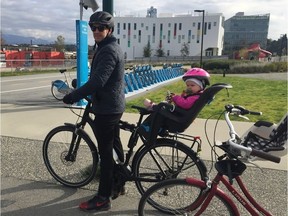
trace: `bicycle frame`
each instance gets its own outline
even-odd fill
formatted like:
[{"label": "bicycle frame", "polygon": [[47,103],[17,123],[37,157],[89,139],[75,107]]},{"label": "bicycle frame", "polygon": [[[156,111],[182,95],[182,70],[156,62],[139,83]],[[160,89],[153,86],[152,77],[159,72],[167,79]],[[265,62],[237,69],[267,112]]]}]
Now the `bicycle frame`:
[{"label": "bicycle frame", "polygon": [[[186,178],[187,184],[197,185],[204,189],[203,193],[198,200],[191,205],[188,210],[194,210],[201,206],[195,215],[201,215],[209,205],[212,198],[217,194],[227,202],[234,209],[236,216],[240,216],[240,214],[237,207],[229,196],[218,187],[218,186],[221,181],[230,192],[242,205],[252,216],[256,216],[260,213],[267,216],[273,216],[256,202],[245,186],[240,176],[235,177],[236,180],[241,190],[248,200],[248,201],[238,192],[233,185],[229,183],[224,176],[218,173],[212,182],[208,180],[207,182],[192,178]],[[254,210],[253,206],[260,212]]]}]

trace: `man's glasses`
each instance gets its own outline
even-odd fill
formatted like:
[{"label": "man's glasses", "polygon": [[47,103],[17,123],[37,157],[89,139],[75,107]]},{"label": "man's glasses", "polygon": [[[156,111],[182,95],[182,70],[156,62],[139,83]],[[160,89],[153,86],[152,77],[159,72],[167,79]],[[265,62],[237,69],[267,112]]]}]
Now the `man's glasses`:
[{"label": "man's glasses", "polygon": [[90,27],[93,32],[96,31],[97,28],[99,32],[103,32],[106,28],[106,26],[100,25],[101,26],[96,26],[90,25]]}]

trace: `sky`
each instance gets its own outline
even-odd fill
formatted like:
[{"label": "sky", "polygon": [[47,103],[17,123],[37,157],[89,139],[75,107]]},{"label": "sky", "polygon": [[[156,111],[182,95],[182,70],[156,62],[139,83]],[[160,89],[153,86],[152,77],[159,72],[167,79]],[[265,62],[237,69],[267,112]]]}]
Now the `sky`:
[{"label": "sky", "polygon": [[[75,20],[80,20],[80,11],[79,0],[51,0],[47,1],[41,0],[1,0],[1,30],[3,34],[11,34],[39,38],[53,42],[57,40],[57,36],[62,35],[65,39],[65,43],[76,43]],[[223,0],[170,0],[113,0],[114,15],[119,16],[131,15],[145,17],[148,9],[152,6],[157,9],[158,15],[162,13],[185,14],[193,14],[195,10],[204,10],[208,13],[222,13],[226,20],[232,17],[238,12],[243,12],[247,15],[257,15],[270,14],[270,23],[268,33],[268,39],[278,40],[283,34],[287,34],[288,24],[288,0],[243,0],[239,1]],[[83,10],[83,19],[88,21],[91,14],[93,13],[91,9]],[[91,32],[88,38],[88,42],[91,46],[94,43]],[[102,2],[105,0],[96,0],[99,6],[98,10],[102,10]]]}]

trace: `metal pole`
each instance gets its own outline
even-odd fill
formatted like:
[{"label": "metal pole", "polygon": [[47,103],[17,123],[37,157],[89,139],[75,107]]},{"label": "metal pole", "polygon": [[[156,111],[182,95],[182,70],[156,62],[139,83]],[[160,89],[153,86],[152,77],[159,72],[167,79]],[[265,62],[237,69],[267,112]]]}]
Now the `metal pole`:
[{"label": "metal pole", "polygon": [[201,52],[200,56],[201,54],[200,59],[200,66],[202,69],[202,65],[203,51],[203,45],[204,31],[204,24],[205,26],[204,20],[204,16],[205,10],[203,10],[202,13],[202,34],[201,38],[202,36],[201,41]]},{"label": "metal pole", "polygon": [[105,11],[111,14],[112,16],[113,14],[113,0],[102,0],[103,7],[103,11]]},{"label": "metal pole", "polygon": [[79,4],[80,6],[80,20],[84,19],[83,18],[83,3],[84,5],[83,0],[80,0]]},{"label": "metal pole", "polygon": [[200,58],[200,68],[202,68],[202,64],[203,50],[203,46],[204,30],[204,23],[205,25],[204,20],[205,10],[194,10],[194,12],[201,12],[202,14],[202,28],[201,39],[201,43]]}]

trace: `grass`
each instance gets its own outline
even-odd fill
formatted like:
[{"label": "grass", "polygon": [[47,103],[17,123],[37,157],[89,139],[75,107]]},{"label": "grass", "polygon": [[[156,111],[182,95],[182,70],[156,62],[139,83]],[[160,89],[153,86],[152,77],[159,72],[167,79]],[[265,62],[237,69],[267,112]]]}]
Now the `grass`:
[{"label": "grass", "polygon": [[17,76],[28,75],[40,74],[51,73],[56,73],[58,72],[59,74],[59,70],[57,69],[52,69],[50,70],[39,70],[23,71],[1,71],[0,76],[1,77]]},{"label": "grass", "polygon": [[[255,122],[258,120],[263,120],[278,123],[287,111],[287,81],[280,81],[256,79],[237,77],[224,77],[217,75],[212,75],[210,80],[212,84],[217,83],[229,83],[234,87],[228,91],[223,90],[218,93],[212,103],[204,107],[198,116],[198,118],[202,118],[206,119],[213,115],[215,116],[211,118],[217,118],[219,113],[223,112],[224,105],[229,104],[240,105],[252,111],[261,111],[264,115],[258,116],[248,115],[250,121]],[[150,91],[147,93],[127,102],[125,112],[135,113],[136,111],[131,108],[131,105],[138,105],[143,106],[143,99],[148,98],[157,103],[164,100],[168,90],[171,92],[177,93],[181,92],[186,87],[181,79],[172,84]],[[247,121],[237,117],[236,121]]]}]

